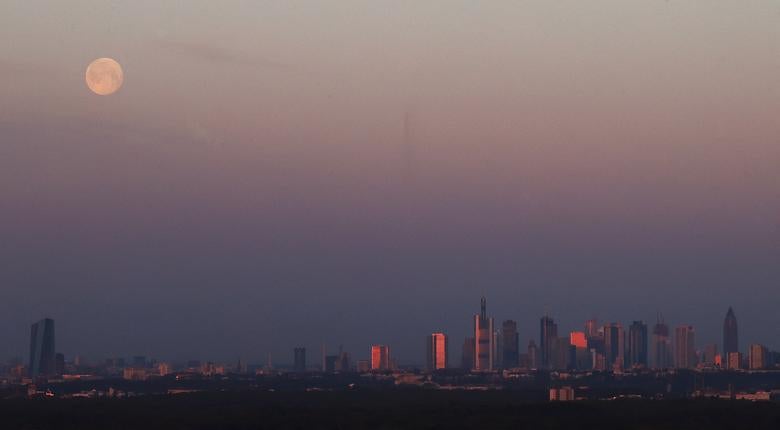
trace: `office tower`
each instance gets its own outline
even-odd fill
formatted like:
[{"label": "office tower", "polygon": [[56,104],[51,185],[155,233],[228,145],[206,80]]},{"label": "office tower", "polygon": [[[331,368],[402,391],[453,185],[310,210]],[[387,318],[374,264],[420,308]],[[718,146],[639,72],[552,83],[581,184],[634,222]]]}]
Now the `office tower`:
[{"label": "office tower", "polygon": [[297,372],[306,372],[306,347],[295,347],[294,350],[294,370]]},{"label": "office tower", "polygon": [[575,349],[575,359],[574,368],[583,370],[592,368],[592,358],[588,346],[588,340],[585,332],[579,331],[574,331],[570,333],[569,339],[570,343]]},{"label": "office tower", "polygon": [[586,321],[585,326],[585,336],[589,339],[599,337],[599,329],[600,327],[597,319],[591,319]]},{"label": "office tower", "polygon": [[557,325],[555,324],[553,319],[548,316],[543,316],[540,321],[540,368],[549,369],[552,363],[553,350],[557,341],[558,336],[557,333]]},{"label": "office tower", "polygon": [[63,375],[65,370],[65,359],[64,354],[60,353],[56,353],[55,356],[55,374],[58,375]]},{"label": "office tower", "polygon": [[696,365],[695,336],[694,330],[692,326],[683,325],[676,328],[675,331],[675,366],[678,368],[694,368]]},{"label": "office tower", "polygon": [[731,352],[726,355],[727,365],[728,370],[737,370],[742,368],[742,354],[738,352]]},{"label": "office tower", "polygon": [[472,370],[474,367],[475,339],[471,337],[467,337],[464,341],[462,352],[461,361],[461,368],[464,370]]},{"label": "office tower", "polygon": [[335,367],[336,372],[349,372],[351,368],[351,357],[349,353],[342,350],[341,346],[338,357]]},{"label": "office tower", "polygon": [[29,371],[30,377],[35,378],[41,376],[53,376],[56,372],[55,349],[55,341],[54,320],[47,318],[37,322],[31,326],[30,358]]},{"label": "office tower", "polygon": [[557,370],[566,370],[574,368],[576,357],[576,347],[570,344],[570,338],[563,337],[554,339],[554,345],[552,349],[551,363],[551,368]]},{"label": "office tower", "polygon": [[371,370],[378,370],[382,371],[386,370],[390,370],[390,350],[389,346],[383,345],[371,345]]},{"label": "office tower", "polygon": [[366,373],[370,371],[370,360],[358,360],[356,364],[356,368],[358,373]]},{"label": "office tower", "polygon": [[519,366],[519,336],[517,330],[517,323],[512,320],[507,320],[502,323],[502,367],[507,369],[511,368],[515,368]]},{"label": "office tower", "polygon": [[718,355],[718,351],[717,344],[709,344],[704,347],[702,358],[702,363],[707,366],[712,366],[716,365]]},{"label": "office tower", "polygon": [[604,346],[605,370],[620,369],[624,369],[624,333],[622,325],[618,323],[606,324],[603,328]]},{"label": "office tower", "polygon": [[737,321],[733,310],[730,306],[724,319],[723,332],[723,353],[726,357],[733,352],[739,352],[738,337],[738,330]]},{"label": "office tower", "polygon": [[426,369],[430,372],[437,370],[448,368],[448,338],[446,334],[439,332],[426,336]]},{"label": "office tower", "polygon": [[669,329],[667,325],[663,322],[663,317],[659,315],[657,322],[654,326],[653,329],[651,341],[651,367],[658,369],[662,369],[671,367],[671,343]]},{"label": "office tower", "polygon": [[629,328],[628,343],[628,364],[632,367],[648,367],[648,336],[647,325],[640,321],[634,321]]},{"label": "office tower", "polygon": [[759,344],[751,344],[749,351],[749,369],[754,370],[758,370],[767,368],[768,349],[764,346]]},{"label": "office tower", "polygon": [[540,354],[538,346],[535,344],[534,340],[530,340],[527,347],[528,363],[528,369],[535,369],[539,368],[540,360]]},{"label": "office tower", "polygon": [[489,371],[493,370],[494,360],[494,347],[495,349],[494,336],[493,319],[486,316],[486,300],[482,296],[480,314],[474,316],[474,337],[475,341],[474,364],[474,370],[481,371]]}]

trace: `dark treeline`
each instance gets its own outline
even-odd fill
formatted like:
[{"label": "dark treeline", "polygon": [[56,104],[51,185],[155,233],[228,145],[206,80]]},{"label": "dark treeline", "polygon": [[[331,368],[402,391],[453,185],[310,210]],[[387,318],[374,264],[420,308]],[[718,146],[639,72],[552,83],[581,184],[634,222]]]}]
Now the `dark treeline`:
[{"label": "dark treeline", "polygon": [[0,426],[9,429],[167,429],[454,429],[635,429],[639,430],[664,429],[780,429],[780,403],[718,400],[674,400],[660,401],[634,400],[556,403],[532,402],[512,391],[454,392],[412,389],[395,389],[374,391],[306,392],[213,392],[168,396],[144,396],[122,400],[112,399],[72,399],[0,400]]}]

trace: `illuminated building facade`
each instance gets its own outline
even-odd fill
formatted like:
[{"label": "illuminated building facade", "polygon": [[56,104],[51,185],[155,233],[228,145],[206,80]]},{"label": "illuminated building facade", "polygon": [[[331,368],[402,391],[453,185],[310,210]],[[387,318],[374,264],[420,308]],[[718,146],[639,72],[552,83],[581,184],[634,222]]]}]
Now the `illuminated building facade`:
[{"label": "illuminated building facade", "polygon": [[494,363],[495,343],[493,323],[493,319],[486,316],[486,300],[482,296],[480,314],[474,316],[474,335],[475,343],[474,364],[473,369],[479,371],[489,371],[493,370]]},{"label": "illuminated building facade", "polygon": [[371,345],[371,370],[375,370],[379,371],[390,370],[390,350],[389,346],[385,345]]},{"label": "illuminated building facade", "polygon": [[426,370],[431,371],[446,369],[448,366],[448,338],[446,334],[439,332],[426,336]]}]

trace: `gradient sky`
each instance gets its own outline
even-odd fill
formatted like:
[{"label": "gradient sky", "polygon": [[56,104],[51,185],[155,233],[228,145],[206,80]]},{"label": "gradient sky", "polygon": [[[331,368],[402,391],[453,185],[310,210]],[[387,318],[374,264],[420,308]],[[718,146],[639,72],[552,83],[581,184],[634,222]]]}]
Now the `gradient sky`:
[{"label": "gradient sky", "polygon": [[[275,362],[291,362],[293,346],[308,345],[314,358],[322,340],[334,351],[340,343],[358,359],[368,357],[369,343],[388,343],[401,363],[422,363],[424,335],[440,329],[450,334],[454,364],[482,294],[487,296],[490,315],[519,322],[522,344],[538,336],[538,318],[547,310],[565,334],[591,317],[628,324],[636,318],[652,322],[660,311],[671,325],[694,324],[698,346],[719,341],[722,321],[729,304],[736,308],[743,350],[752,341],[780,349],[780,120],[780,2],[714,0],[426,1],[6,1],[0,4],[0,359],[27,356],[29,324],[46,315],[57,320],[58,347],[68,358],[145,355],[166,359],[192,358],[260,362],[271,352]],[[91,60],[106,56],[120,61],[126,74],[123,88],[113,96],[97,97],[86,88],[83,72]]]}]

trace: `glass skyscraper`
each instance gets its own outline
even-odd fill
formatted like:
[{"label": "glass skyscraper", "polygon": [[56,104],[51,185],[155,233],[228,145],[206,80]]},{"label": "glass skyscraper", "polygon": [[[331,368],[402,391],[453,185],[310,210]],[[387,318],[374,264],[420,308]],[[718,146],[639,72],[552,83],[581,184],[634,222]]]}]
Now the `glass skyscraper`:
[{"label": "glass skyscraper", "polygon": [[54,320],[46,318],[37,322],[31,326],[30,358],[29,367],[29,373],[32,378],[43,376],[50,376],[56,374],[55,347],[55,343]]}]

